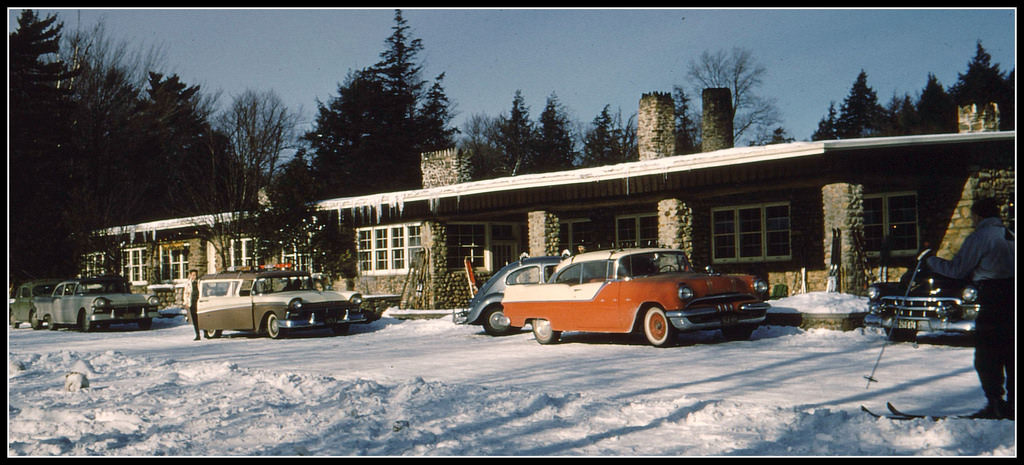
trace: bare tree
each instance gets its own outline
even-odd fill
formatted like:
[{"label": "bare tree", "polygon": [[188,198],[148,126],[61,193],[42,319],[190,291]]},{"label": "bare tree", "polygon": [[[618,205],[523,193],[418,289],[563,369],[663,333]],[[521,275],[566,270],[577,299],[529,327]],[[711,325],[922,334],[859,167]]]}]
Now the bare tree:
[{"label": "bare tree", "polygon": [[728,88],[732,91],[733,108],[734,140],[739,141],[746,131],[763,132],[767,128],[776,126],[781,121],[774,100],[756,95],[756,89],[763,83],[762,79],[767,72],[766,68],[755,61],[750,51],[739,48],[734,48],[728,53],[722,49],[714,53],[706,51],[702,53],[699,60],[690,62],[687,76],[694,81],[696,95],[700,95],[704,88]]},{"label": "bare tree", "polygon": [[200,234],[214,246],[226,267],[230,262],[230,245],[232,240],[239,240],[255,233],[254,214],[266,202],[260,198],[278,169],[287,150],[294,148],[298,116],[288,110],[277,95],[271,91],[259,92],[249,90],[234,98],[229,108],[214,118],[215,131],[208,141],[209,157],[202,170],[192,172],[192,178],[184,182],[186,199],[195,211],[209,212],[208,216],[196,217]]}]

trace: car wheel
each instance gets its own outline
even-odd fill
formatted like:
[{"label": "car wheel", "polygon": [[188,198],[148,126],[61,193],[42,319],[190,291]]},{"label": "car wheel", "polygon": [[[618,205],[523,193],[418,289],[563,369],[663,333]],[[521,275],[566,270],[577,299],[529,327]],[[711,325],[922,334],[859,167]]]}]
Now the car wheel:
[{"label": "car wheel", "polygon": [[285,336],[286,331],[280,327],[278,318],[273,312],[267,315],[265,324],[266,332],[269,337],[273,339],[279,339]]},{"label": "car wheel", "polygon": [[49,330],[57,330],[56,326],[53,321],[52,316],[48,314],[49,315],[45,315],[43,320],[45,324]]},{"label": "car wheel", "polygon": [[748,325],[742,324],[738,325],[725,327],[721,328],[723,336],[728,340],[733,341],[748,340],[753,332],[756,328],[756,325]]},{"label": "car wheel", "polygon": [[78,317],[78,325],[81,332],[89,332],[93,329],[93,325],[91,321],[87,318],[84,310],[80,310]]},{"label": "car wheel", "polygon": [[206,329],[208,330],[203,330],[204,335],[206,339],[213,339],[220,338],[222,334],[222,330],[210,330]]},{"label": "car wheel", "polygon": [[541,344],[552,344],[558,342],[561,332],[552,330],[549,320],[540,319],[536,319],[532,321],[533,333],[537,341]]},{"label": "car wheel", "polygon": [[487,334],[494,336],[498,336],[510,334],[520,329],[510,326],[508,318],[503,314],[503,308],[499,305],[495,305],[484,311],[482,324]]},{"label": "car wheel", "polygon": [[39,320],[35,310],[30,311],[29,319],[32,330],[38,330],[42,328],[43,322]]},{"label": "car wheel", "polygon": [[138,322],[138,326],[140,330],[149,330],[152,326],[152,319],[148,318],[147,319],[139,320]]},{"label": "car wheel", "polygon": [[15,329],[19,326],[19,322],[17,321],[16,320],[14,315],[13,310],[10,310],[9,319],[9,323],[10,321],[11,328]]},{"label": "car wheel", "polygon": [[652,307],[645,312],[643,328],[645,336],[649,343],[656,347],[667,347],[672,345],[675,340],[676,335],[676,331],[669,321],[665,312],[661,307]]}]

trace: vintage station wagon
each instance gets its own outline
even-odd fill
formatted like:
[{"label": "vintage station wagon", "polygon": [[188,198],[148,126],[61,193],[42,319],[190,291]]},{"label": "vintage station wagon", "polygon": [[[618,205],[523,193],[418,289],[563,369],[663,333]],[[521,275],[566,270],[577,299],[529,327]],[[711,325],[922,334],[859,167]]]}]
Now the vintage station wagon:
[{"label": "vintage station wagon", "polygon": [[622,249],[611,251],[590,252],[564,259],[549,281],[543,284],[512,286],[506,289],[502,303],[505,315],[513,327],[531,324],[536,340],[542,344],[556,343],[563,331],[581,331],[619,333],[642,331],[649,343],[659,347],[673,345],[677,332],[718,329],[730,340],[747,339],[756,327],[764,321],[769,304],[764,302],[768,288],[767,283],[750,275],[728,276],[711,272],[703,273],[694,271],[683,251],[670,249]]},{"label": "vintage station wagon", "polygon": [[199,284],[200,295],[197,308],[198,326],[209,339],[219,337],[224,330],[253,331],[263,333],[275,339],[285,336],[289,330],[315,328],[331,328],[336,335],[346,333],[350,324],[370,322],[361,307],[362,297],[357,293],[330,290],[326,284],[314,278],[307,272],[275,270],[271,271],[230,271],[207,275],[201,278]]}]

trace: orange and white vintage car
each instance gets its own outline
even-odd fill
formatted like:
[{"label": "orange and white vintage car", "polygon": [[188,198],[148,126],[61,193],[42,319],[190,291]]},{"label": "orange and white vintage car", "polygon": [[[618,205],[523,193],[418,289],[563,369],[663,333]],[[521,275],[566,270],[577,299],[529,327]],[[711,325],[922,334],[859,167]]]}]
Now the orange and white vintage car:
[{"label": "orange and white vintage car", "polygon": [[764,321],[769,304],[764,301],[768,288],[767,282],[748,275],[726,275],[695,271],[682,250],[648,248],[590,252],[567,258],[561,262],[548,282],[541,284],[510,286],[505,292],[502,302],[505,315],[513,326],[531,325],[536,339],[541,344],[557,343],[563,331],[577,331],[619,333],[642,331],[652,345],[660,347],[673,345],[677,332],[719,329],[728,340],[741,340],[749,338],[754,329]]}]

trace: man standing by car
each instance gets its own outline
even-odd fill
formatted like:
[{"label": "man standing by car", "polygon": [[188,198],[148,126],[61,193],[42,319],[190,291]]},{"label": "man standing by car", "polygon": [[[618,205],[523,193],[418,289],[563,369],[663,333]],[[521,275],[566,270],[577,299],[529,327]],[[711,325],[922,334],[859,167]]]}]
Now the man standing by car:
[{"label": "man standing by car", "polygon": [[197,308],[199,295],[197,271],[193,269],[188,272],[188,282],[183,293],[183,301],[189,304],[189,320],[194,328],[195,334],[194,340],[200,340],[200,333],[198,327]]},{"label": "man standing by car", "polygon": [[980,308],[976,321],[975,337],[976,345],[974,364],[988,402],[985,407],[973,416],[980,418],[1013,418],[1015,346],[1014,341],[1015,321],[1014,252],[1013,234],[1002,224],[999,205],[993,198],[983,198],[974,202],[971,208],[971,217],[976,226],[975,231],[965,239],[960,249],[951,261],[929,256],[926,263],[933,272],[955,279],[969,279],[974,282],[979,292],[978,300]]}]

